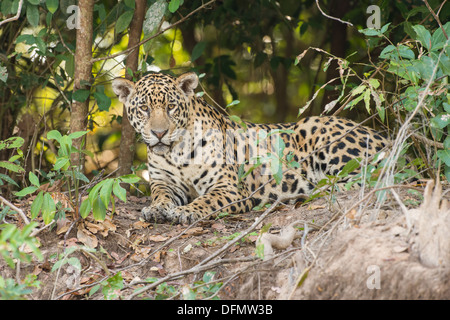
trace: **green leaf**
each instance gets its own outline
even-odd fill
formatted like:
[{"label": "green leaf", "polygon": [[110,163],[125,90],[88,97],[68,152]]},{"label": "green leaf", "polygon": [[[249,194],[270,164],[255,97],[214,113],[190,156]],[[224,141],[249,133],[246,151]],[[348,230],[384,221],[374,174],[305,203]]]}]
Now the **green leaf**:
[{"label": "green leaf", "polygon": [[[70,159],[68,158],[63,157],[58,159],[57,160],[54,165],[54,169],[55,171],[59,170],[69,164]],[[62,169],[64,170],[67,168]]]},{"label": "green leaf", "polygon": [[143,25],[143,29],[145,36],[149,36],[150,35],[157,29],[160,24],[160,23],[164,16],[167,6],[167,2],[164,0],[158,0],[152,4],[148,9],[146,13],[145,20]]},{"label": "green leaf", "polygon": [[79,102],[83,102],[87,100],[89,97],[90,91],[86,89],[80,89],[73,92],[72,97],[72,99]]},{"label": "green leaf", "polygon": [[206,42],[202,41],[199,41],[195,46],[192,51],[191,58],[191,60],[192,62],[196,60],[202,55],[204,51],[206,46]]},{"label": "green leaf", "polygon": [[59,142],[60,142],[60,140],[62,136],[60,132],[56,130],[53,130],[47,133],[47,139],[53,139]]},{"label": "green leaf", "polygon": [[92,209],[91,204],[89,200],[90,199],[85,199],[81,204],[79,208],[79,213],[80,215],[83,219],[87,217],[91,211]]},{"label": "green leaf", "polygon": [[106,206],[105,208],[103,201],[99,198],[101,197],[97,197],[94,201],[92,209],[93,211],[93,215],[94,219],[98,221],[102,221],[105,219],[106,215]]},{"label": "green leaf", "polygon": [[93,206],[96,199],[97,197],[98,199],[98,193],[101,187],[102,187],[106,180],[103,180],[94,186],[90,191],[88,197],[91,204],[91,206]]},{"label": "green leaf", "polygon": [[31,210],[30,208],[31,214],[31,219],[35,219],[38,215],[41,210],[43,203],[44,196],[44,192],[42,191],[41,190],[34,200],[31,206]]},{"label": "green leaf", "polygon": [[171,0],[169,4],[168,8],[171,13],[173,13],[177,11],[180,5],[180,0]]},{"label": "green leaf", "polygon": [[125,5],[130,8],[133,9],[135,8],[135,0],[124,0]]},{"label": "green leaf", "polygon": [[103,202],[104,206],[107,208],[111,199],[111,195],[114,181],[114,179],[107,179],[105,183],[103,185],[100,191],[100,197]]},{"label": "green leaf", "polygon": [[233,100],[231,103],[226,106],[226,108],[239,104],[241,102],[238,100]]},{"label": "green leaf", "polygon": [[111,105],[111,100],[107,95],[102,92],[95,92],[93,95],[97,103],[99,110],[104,111],[109,111],[109,109]]},{"label": "green leaf", "polygon": [[18,192],[15,193],[16,196],[21,197],[25,196],[34,192],[37,190],[38,190],[38,188],[34,186],[31,186],[27,187]]},{"label": "green leaf", "polygon": [[387,24],[383,26],[380,30],[380,31],[383,35],[387,30],[389,26],[391,23],[387,23]]},{"label": "green leaf", "polygon": [[0,167],[5,168],[9,170],[17,173],[22,172],[24,172],[24,169],[18,165],[15,164],[11,162],[5,161],[0,161]]},{"label": "green leaf", "polygon": [[0,180],[2,179],[8,182],[9,183],[14,185],[18,187],[19,188],[20,188],[18,184],[10,177],[7,175],[0,173]]},{"label": "green leaf", "polygon": [[130,10],[125,12],[118,18],[118,19],[115,26],[115,31],[117,34],[122,32],[127,29],[133,17],[134,11],[135,10]]},{"label": "green leaf", "polygon": [[449,125],[450,125],[450,114],[448,113],[442,113],[437,116],[431,119],[432,123],[433,124],[441,129],[443,129]]},{"label": "green leaf", "polygon": [[120,177],[120,180],[125,183],[130,183],[128,184],[136,183],[140,181],[140,177],[139,177],[134,174],[128,174],[130,175],[125,175]]},{"label": "green leaf", "polygon": [[39,5],[40,4],[40,0],[28,0],[29,3],[33,5]]},{"label": "green leaf", "polygon": [[[33,27],[37,27],[39,23],[39,11],[37,5],[29,4],[26,9],[26,16],[28,21]],[[39,4],[39,0],[37,0],[38,2]]]},{"label": "green leaf", "polygon": [[32,172],[30,170],[29,175],[29,179],[32,184],[37,187],[41,186],[40,185],[38,177]]},{"label": "green leaf", "polygon": [[56,206],[53,199],[49,193],[45,193],[43,201],[42,210],[42,215],[44,222],[46,225],[53,221],[56,211]]},{"label": "green leaf", "polygon": [[367,87],[364,85],[359,85],[359,86],[353,89],[351,93],[353,97],[354,96],[357,95],[363,92]]},{"label": "green leaf", "polygon": [[83,181],[87,183],[89,183],[90,182],[88,178],[81,172],[77,170],[74,170],[73,173],[74,174],[76,179]]},{"label": "green leaf", "polygon": [[367,112],[370,114],[370,93],[371,93],[370,89],[367,89],[364,93],[364,100]]},{"label": "green leaf", "polygon": [[338,177],[345,177],[350,173],[357,169],[358,168],[360,164],[361,158],[355,158],[346,163],[342,170],[338,173]]},{"label": "green leaf", "polygon": [[[436,30],[433,34],[431,40],[431,50],[435,51],[441,49],[446,44],[447,40],[443,32],[442,28],[438,27]],[[448,36],[450,33],[450,22],[447,22],[443,27],[443,28]]]},{"label": "green leaf", "polygon": [[24,42],[26,44],[31,45],[35,44],[36,40],[34,39],[36,39],[33,35],[29,34],[25,34],[17,37],[16,42],[17,43]]},{"label": "green leaf", "polygon": [[113,192],[115,196],[121,200],[121,201],[126,202],[126,189],[120,186],[120,184],[119,180],[115,180],[113,186]]},{"label": "green leaf", "polygon": [[52,13],[53,14],[55,13],[59,6],[59,0],[46,0],[46,4],[48,11]]},{"label": "green leaf", "polygon": [[69,133],[69,138],[74,139],[80,138],[81,137],[89,132],[90,131],[76,131],[78,132],[74,132],[70,134]]},{"label": "green leaf", "polygon": [[272,154],[271,155],[270,166],[271,172],[277,184],[278,184],[281,182],[282,178],[282,164],[280,160],[276,155]]},{"label": "green leaf", "polygon": [[429,31],[423,26],[421,25],[415,25],[417,26],[413,26],[413,28],[417,35],[416,40],[420,41],[423,46],[430,50],[431,46],[431,35]]},{"label": "green leaf", "polygon": [[441,150],[437,151],[437,154],[440,159],[444,161],[444,163],[448,166],[450,166],[450,149],[443,149],[445,150]]}]

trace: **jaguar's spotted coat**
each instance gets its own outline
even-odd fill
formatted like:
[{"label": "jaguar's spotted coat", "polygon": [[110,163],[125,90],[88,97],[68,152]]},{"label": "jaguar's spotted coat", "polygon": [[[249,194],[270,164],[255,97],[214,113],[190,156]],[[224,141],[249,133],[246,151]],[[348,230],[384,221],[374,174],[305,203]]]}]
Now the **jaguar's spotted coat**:
[{"label": "jaguar's spotted coat", "polygon": [[[137,84],[122,78],[113,79],[113,88],[120,101],[125,104],[129,120],[147,145],[152,205],[143,209],[144,219],[149,220],[189,223],[231,203],[220,211],[231,213],[248,212],[254,205],[269,202],[277,197],[311,193],[315,184],[327,175],[335,175],[353,158],[373,155],[385,146],[387,140],[370,128],[359,126],[351,121],[335,117],[308,117],[295,123],[281,124],[259,124],[245,123],[246,129],[224,116],[193,93],[199,81],[195,73],[183,74],[177,78],[159,73],[145,75]],[[272,177],[270,167],[272,161],[259,166],[239,182],[239,170],[246,173],[254,164],[255,156],[266,156],[268,152],[276,152],[274,141],[277,135],[281,136],[285,145],[284,155],[291,153],[291,159],[301,163],[300,167],[285,174],[281,183],[268,182]],[[276,134],[271,130],[283,130]],[[263,184],[267,184],[254,193]]]}]

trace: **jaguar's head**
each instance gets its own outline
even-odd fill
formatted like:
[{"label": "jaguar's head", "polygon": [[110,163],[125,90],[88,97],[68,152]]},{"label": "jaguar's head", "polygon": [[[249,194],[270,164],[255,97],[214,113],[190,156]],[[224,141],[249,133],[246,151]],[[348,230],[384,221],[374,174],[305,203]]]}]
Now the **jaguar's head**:
[{"label": "jaguar's head", "polygon": [[148,74],[135,83],[123,78],[117,78],[113,80],[112,85],[114,91],[120,100],[126,107],[128,119],[137,132],[141,134],[144,141],[152,152],[162,155],[168,152],[172,144],[179,139],[180,132],[187,126],[194,94],[194,91],[198,84],[198,78],[195,73],[191,72],[183,74],[176,78],[165,74],[158,73]]}]

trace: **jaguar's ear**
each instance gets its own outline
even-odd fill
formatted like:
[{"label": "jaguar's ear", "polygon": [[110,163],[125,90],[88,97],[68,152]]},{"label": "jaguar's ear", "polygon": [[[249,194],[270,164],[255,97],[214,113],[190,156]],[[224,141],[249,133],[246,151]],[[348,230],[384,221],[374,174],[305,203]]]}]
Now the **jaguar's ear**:
[{"label": "jaguar's ear", "polygon": [[180,75],[176,80],[176,83],[179,89],[180,88],[186,95],[186,96],[190,97],[194,95],[194,91],[196,88],[198,84],[198,77],[195,72],[191,72]]},{"label": "jaguar's ear", "polygon": [[115,78],[112,82],[112,86],[114,93],[118,96],[119,100],[120,101],[124,104],[126,103],[129,97],[134,90],[135,86],[133,82],[128,80],[124,78]]}]

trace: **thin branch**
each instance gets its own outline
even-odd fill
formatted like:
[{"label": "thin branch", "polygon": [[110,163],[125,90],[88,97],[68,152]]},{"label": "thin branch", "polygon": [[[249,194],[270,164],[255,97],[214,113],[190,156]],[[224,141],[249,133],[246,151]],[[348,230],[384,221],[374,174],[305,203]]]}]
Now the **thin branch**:
[{"label": "thin branch", "polygon": [[321,8],[319,4],[319,2],[320,1],[316,0],[316,4],[319,10],[324,16],[333,20],[335,20],[345,24],[349,24],[347,25],[352,26],[354,25],[349,22],[345,21],[344,21],[338,18],[327,15]]},{"label": "thin branch", "polygon": [[4,204],[8,206],[18,213],[24,222],[28,225],[30,222],[26,216],[26,215],[23,211],[23,210],[17,207],[13,204],[1,196],[0,197],[0,201],[4,203]]},{"label": "thin branch", "polygon": [[20,16],[22,8],[23,2],[25,0],[20,0],[19,3],[18,9],[16,15],[10,18],[6,19],[2,21],[0,21],[0,26],[5,23],[17,20]]},{"label": "thin branch", "polygon": [[[430,6],[427,0],[423,0],[423,1],[427,7],[429,11],[430,11],[434,18],[437,22],[443,33],[446,39],[448,40],[449,38],[438,16],[433,10]],[[447,0],[445,0],[442,4],[439,10],[440,12],[440,10],[444,4]]]}]

